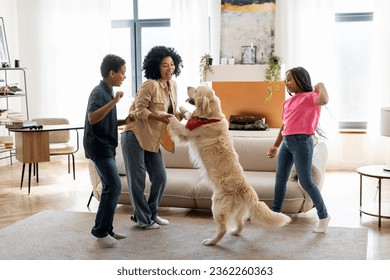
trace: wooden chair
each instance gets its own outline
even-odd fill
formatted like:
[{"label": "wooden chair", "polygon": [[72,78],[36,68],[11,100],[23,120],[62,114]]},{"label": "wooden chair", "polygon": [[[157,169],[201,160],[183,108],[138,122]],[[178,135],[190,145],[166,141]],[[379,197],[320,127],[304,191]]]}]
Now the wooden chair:
[{"label": "wooden chair", "polygon": [[[79,147],[78,131],[76,129],[77,135],[77,140],[75,144],[74,141],[71,141],[71,134],[69,130],[65,130],[61,131],[55,131],[49,132],[50,152],[50,156],[67,155],[68,157],[68,173],[70,173],[70,157],[72,157],[73,178],[75,181],[75,159],[74,154],[78,151]],[[50,125],[60,125],[69,124],[69,120],[65,118],[37,118],[32,120],[37,121],[37,125],[43,125],[41,126]],[[36,166],[37,171],[38,173],[37,164]]]}]

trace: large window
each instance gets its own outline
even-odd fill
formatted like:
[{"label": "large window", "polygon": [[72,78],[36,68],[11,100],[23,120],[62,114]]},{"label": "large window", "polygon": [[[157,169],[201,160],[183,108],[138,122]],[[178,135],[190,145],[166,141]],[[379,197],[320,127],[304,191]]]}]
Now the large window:
[{"label": "large window", "polygon": [[337,99],[338,105],[337,109],[340,121],[338,126],[342,129],[366,129],[369,115],[369,109],[367,105],[370,97],[370,84],[367,82],[370,75],[370,64],[372,60],[372,42],[371,37],[373,33],[373,12],[341,12],[335,14],[335,18],[336,26],[335,30],[336,56],[337,66],[334,70],[338,81],[338,94]]},{"label": "large window", "polygon": [[124,83],[123,88],[134,96],[139,86],[144,80],[142,69],[143,58],[151,48],[156,45],[170,45],[170,35],[169,31],[170,25],[170,20],[171,0],[111,0],[112,37],[111,39],[112,45],[112,52],[121,56],[127,61],[127,70],[126,74],[127,78]]}]

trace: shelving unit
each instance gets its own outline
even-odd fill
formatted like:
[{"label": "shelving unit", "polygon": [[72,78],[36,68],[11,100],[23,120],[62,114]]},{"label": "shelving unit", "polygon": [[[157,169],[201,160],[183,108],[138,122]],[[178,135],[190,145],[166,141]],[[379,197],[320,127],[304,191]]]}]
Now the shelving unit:
[{"label": "shelving unit", "polygon": [[[16,99],[24,98],[24,104],[19,105],[21,110],[24,106],[25,113],[24,120],[29,119],[27,91],[26,72],[26,68],[6,68],[0,68],[0,87],[10,86],[15,86],[21,91],[17,91],[10,93],[4,93],[0,92],[0,109],[9,111],[13,109],[13,104]],[[10,159],[10,163],[12,164],[12,158],[15,154],[14,147],[10,149],[0,149],[0,160],[8,158]],[[5,125],[7,124],[7,120],[0,119],[0,136],[9,136],[10,132],[6,130]],[[5,157],[4,154],[8,154]]]}]

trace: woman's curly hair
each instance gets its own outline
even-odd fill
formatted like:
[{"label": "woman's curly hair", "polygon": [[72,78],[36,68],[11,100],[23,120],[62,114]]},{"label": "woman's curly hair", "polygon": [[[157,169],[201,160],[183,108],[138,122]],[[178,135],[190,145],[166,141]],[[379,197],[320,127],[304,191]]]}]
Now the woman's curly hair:
[{"label": "woman's curly hair", "polygon": [[171,57],[175,65],[175,69],[174,73],[173,73],[176,77],[180,75],[183,65],[181,56],[172,48],[163,46],[154,46],[148,53],[145,57],[143,62],[143,66],[142,70],[145,71],[144,77],[148,79],[152,79],[156,80],[161,78],[159,67],[162,61],[166,57]]}]

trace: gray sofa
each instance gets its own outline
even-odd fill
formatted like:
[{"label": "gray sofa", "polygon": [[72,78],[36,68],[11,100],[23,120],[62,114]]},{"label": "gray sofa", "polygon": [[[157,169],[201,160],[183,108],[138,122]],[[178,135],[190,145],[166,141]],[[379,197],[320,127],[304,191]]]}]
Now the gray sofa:
[{"label": "gray sofa", "polygon": [[[207,183],[200,175],[199,169],[194,168],[189,158],[187,146],[177,146],[174,154],[167,152],[162,148],[164,158],[167,172],[168,182],[160,206],[165,207],[195,208],[202,209],[210,209],[212,192]],[[276,136],[276,131],[258,131],[254,132],[231,132],[235,149],[239,156],[239,160],[249,181],[258,194],[260,200],[264,201],[270,208],[273,200],[276,164],[276,159],[270,159],[266,156],[268,148],[274,143]],[[313,204],[310,198],[300,185],[293,167],[288,185],[283,208],[283,212],[291,214],[305,212],[313,208]],[[320,142],[315,145],[313,160],[313,177],[321,191],[324,182],[325,169],[328,154],[325,143]],[[119,201],[120,204],[130,204],[128,188],[121,149],[119,144],[117,152],[117,163],[122,182],[122,192]],[[93,196],[98,200],[100,199],[101,185],[99,177],[91,160],[89,166],[89,170],[92,186]],[[149,181],[147,178],[145,194],[148,193],[149,185]]]}]

